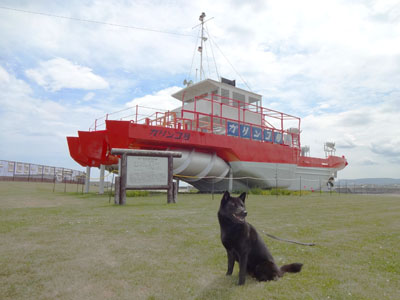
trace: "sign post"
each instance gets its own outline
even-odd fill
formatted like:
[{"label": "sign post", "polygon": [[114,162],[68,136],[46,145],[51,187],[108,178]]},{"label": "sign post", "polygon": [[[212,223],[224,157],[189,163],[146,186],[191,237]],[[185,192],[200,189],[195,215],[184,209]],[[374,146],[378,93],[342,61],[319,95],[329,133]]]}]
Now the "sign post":
[{"label": "sign post", "polygon": [[116,186],[116,194],[115,203],[122,205],[126,204],[126,190],[155,189],[167,189],[167,203],[175,203],[176,199],[173,180],[173,157],[182,157],[182,152],[166,151],[140,150],[115,148],[111,150],[111,154],[117,155],[121,156],[119,187]]}]

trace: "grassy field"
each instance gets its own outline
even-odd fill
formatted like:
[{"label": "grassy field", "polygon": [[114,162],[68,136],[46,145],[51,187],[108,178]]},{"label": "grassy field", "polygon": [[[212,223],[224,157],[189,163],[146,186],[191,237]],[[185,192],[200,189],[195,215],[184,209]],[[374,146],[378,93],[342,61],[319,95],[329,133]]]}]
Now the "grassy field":
[{"label": "grassy field", "polygon": [[166,205],[166,195],[128,198],[126,207],[109,204],[108,197],[94,194],[84,195],[75,192],[76,186],[65,194],[62,187],[53,192],[51,184],[0,182],[0,299],[399,299],[400,265],[400,196],[351,195],[273,196],[250,195],[247,201],[248,221],[258,229],[284,238],[317,243],[315,247],[301,246],[264,238],[278,264],[301,262],[305,264],[301,273],[288,275],[275,282],[258,282],[248,277],[245,286],[238,287],[238,265],[231,277],[225,276],[227,262],[225,251],[220,241],[217,216],[220,194],[213,201],[211,195],[178,195],[178,204]]}]

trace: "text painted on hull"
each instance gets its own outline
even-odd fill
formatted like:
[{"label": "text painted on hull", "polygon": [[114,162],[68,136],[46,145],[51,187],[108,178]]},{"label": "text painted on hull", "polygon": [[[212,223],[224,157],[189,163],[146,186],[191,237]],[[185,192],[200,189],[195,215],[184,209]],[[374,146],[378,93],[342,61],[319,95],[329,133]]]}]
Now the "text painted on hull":
[{"label": "text painted on hull", "polygon": [[178,131],[173,131],[162,129],[151,129],[150,134],[150,136],[157,137],[164,137],[169,139],[184,140],[189,140],[190,138],[190,133],[186,133]]}]

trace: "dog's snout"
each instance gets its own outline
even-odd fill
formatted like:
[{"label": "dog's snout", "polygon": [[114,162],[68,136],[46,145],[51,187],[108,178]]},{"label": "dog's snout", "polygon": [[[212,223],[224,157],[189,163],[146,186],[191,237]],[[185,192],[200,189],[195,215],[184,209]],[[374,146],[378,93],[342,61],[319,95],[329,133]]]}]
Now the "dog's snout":
[{"label": "dog's snout", "polygon": [[245,210],[244,209],[243,214],[246,218],[247,214],[247,211]]}]

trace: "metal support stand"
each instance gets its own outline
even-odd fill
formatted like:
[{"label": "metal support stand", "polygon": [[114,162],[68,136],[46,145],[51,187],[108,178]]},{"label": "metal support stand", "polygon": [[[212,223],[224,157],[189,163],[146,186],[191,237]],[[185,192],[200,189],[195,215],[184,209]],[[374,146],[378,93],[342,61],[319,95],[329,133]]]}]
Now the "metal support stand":
[{"label": "metal support stand", "polygon": [[84,193],[89,193],[90,183],[90,173],[91,167],[87,166],[86,169],[85,185],[84,189]]},{"label": "metal support stand", "polygon": [[99,190],[99,194],[104,194],[104,187],[105,171],[105,165],[100,165],[100,173]]},{"label": "metal support stand", "polygon": [[230,166],[229,173],[229,184],[228,189],[229,193],[232,193],[233,185],[233,174],[232,169]]}]

